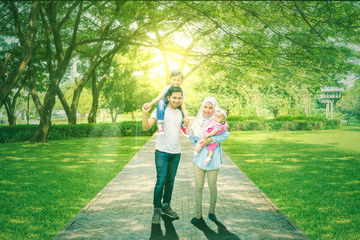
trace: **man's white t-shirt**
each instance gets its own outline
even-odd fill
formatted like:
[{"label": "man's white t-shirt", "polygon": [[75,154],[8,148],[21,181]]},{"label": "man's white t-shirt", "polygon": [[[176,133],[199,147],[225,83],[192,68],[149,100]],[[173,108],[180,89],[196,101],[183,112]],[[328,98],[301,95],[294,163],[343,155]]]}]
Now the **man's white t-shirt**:
[{"label": "man's white t-shirt", "polygon": [[[155,149],[164,152],[174,154],[181,153],[180,134],[180,130],[182,122],[182,114],[181,110],[177,109],[173,109],[166,107],[164,114],[164,135],[159,135],[156,140]],[[151,113],[151,118],[157,119],[156,109]]]}]

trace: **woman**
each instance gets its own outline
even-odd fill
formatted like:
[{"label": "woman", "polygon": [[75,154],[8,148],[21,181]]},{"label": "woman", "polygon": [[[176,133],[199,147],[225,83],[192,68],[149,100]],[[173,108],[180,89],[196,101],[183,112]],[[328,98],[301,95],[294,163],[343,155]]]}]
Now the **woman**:
[{"label": "woman", "polygon": [[[196,216],[190,222],[194,224],[201,220],[202,220],[202,193],[204,185],[205,174],[207,174],[209,190],[210,190],[210,205],[208,217],[212,220],[216,220],[215,210],[217,198],[217,178],[222,162],[222,153],[221,146],[220,144],[215,148],[213,156],[208,165],[204,164],[204,160],[208,157],[208,150],[206,146],[193,158],[193,162],[195,177],[195,192],[196,212]],[[212,97],[206,97],[203,102],[191,127],[190,140],[192,143],[196,143],[195,150],[198,144],[208,145],[210,143],[218,143],[224,141],[229,137],[229,133],[227,130],[221,134],[202,141],[203,133],[208,127],[214,119],[216,110],[218,109],[217,101]]]}]

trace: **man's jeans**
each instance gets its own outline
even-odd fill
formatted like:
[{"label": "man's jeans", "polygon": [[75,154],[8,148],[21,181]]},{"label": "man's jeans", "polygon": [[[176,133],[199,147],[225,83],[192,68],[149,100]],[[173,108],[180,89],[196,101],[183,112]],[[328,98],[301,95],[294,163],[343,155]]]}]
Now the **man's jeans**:
[{"label": "man's jeans", "polygon": [[176,174],[180,159],[181,154],[172,154],[155,150],[155,160],[157,175],[157,181],[154,190],[154,198],[153,200],[154,208],[162,208],[162,203],[170,203]]}]

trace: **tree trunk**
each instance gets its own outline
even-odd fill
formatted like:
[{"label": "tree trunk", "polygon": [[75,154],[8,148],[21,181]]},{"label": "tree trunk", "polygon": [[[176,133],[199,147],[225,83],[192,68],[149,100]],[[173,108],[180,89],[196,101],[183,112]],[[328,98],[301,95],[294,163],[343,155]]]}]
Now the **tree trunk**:
[{"label": "tree trunk", "polygon": [[96,123],[97,113],[98,106],[99,94],[96,89],[94,90],[93,88],[93,98],[92,105],[88,118],[88,123]]},{"label": "tree trunk", "polygon": [[88,122],[91,123],[96,123],[97,112],[98,106],[99,94],[99,90],[97,89],[96,78],[96,74],[94,71],[92,74],[92,97],[93,95],[92,101],[92,105],[88,118]]},{"label": "tree trunk", "polygon": [[99,84],[97,84],[95,71],[93,71],[91,76],[92,78],[92,94],[93,98],[92,101],[92,105],[88,118],[88,122],[91,123],[96,123],[97,112],[98,108],[98,104],[100,93],[101,90],[108,78],[108,73],[110,69],[112,60],[115,55],[113,53],[113,55],[109,57],[105,63],[106,64],[105,71],[104,75],[103,75],[101,80],[100,80]]},{"label": "tree trunk", "polygon": [[9,125],[11,126],[15,126],[16,124],[16,103],[21,94],[21,92],[23,88],[27,78],[27,76],[22,79],[21,85],[20,85],[12,99],[10,99],[10,96],[6,97],[4,104],[7,112]]},{"label": "tree trunk", "polygon": [[62,91],[58,85],[57,90],[57,95],[62,105],[67,116],[69,126],[70,125],[75,125],[76,123],[76,115],[74,120],[72,117],[72,114],[71,109],[67,103],[65,96],[64,96]]},{"label": "tree trunk", "polygon": [[6,98],[6,101],[4,103],[5,108],[7,113],[9,126],[15,126],[16,124],[15,108],[15,104],[11,104],[11,100],[8,98]]},{"label": "tree trunk", "polygon": [[116,121],[114,117],[113,109],[111,108],[110,107],[110,111],[112,122],[113,123]]},{"label": "tree trunk", "polygon": [[273,110],[272,112],[274,116],[274,118],[276,118],[278,114],[279,110],[275,109],[277,110]]},{"label": "tree trunk", "polygon": [[[33,55],[33,51],[32,51],[35,39],[38,21],[39,10],[41,2],[39,1],[33,1],[31,7],[28,27],[25,37],[20,30],[17,32],[20,43],[22,48],[21,57],[20,57],[16,67],[12,70],[5,81],[0,84],[0,108],[4,103],[6,98],[17,82],[24,71],[28,63],[31,59]],[[10,8],[13,13],[15,23],[20,22],[18,18],[18,13],[16,8],[14,4],[10,0]],[[20,28],[20,26],[15,26],[15,28]]]},{"label": "tree trunk", "polygon": [[68,120],[68,124],[71,125],[76,125],[77,123],[77,116],[76,109],[72,110],[71,110],[69,115],[67,115]]},{"label": "tree trunk", "polygon": [[98,106],[96,105],[98,105],[97,100],[95,103],[94,99],[92,105],[91,110],[88,116],[88,123],[96,123],[97,114],[97,110]]},{"label": "tree trunk", "polygon": [[253,87],[254,93],[255,91],[254,95],[254,99],[256,110],[256,112],[257,116],[261,116],[261,96],[258,85],[256,84],[254,84]]},{"label": "tree trunk", "polygon": [[44,104],[41,107],[36,104],[38,110],[41,116],[40,123],[34,135],[31,140],[31,142],[40,142],[44,143],[48,141],[49,130],[51,125],[51,115],[54,105],[55,105],[56,91],[57,86],[53,84],[49,84],[51,85],[46,93],[44,100]]},{"label": "tree trunk", "polygon": [[[33,66],[30,66],[29,69],[30,75],[29,73],[30,92],[37,110],[40,116],[40,123],[34,135],[31,139],[31,142],[40,142],[44,143],[48,141],[49,132],[51,124],[51,115],[53,108],[55,104],[55,100],[57,92],[58,85],[54,83],[59,82],[59,77],[50,80],[50,85],[45,95],[44,102],[42,105],[37,92],[36,85],[36,81],[33,75]],[[60,75],[62,73],[60,70]]]},{"label": "tree trunk", "polygon": [[47,114],[40,118],[40,123],[34,135],[31,140],[31,142],[37,142],[46,143],[48,140],[49,132],[51,124],[51,113],[50,116]]},{"label": "tree trunk", "polygon": [[27,125],[29,125],[30,121],[30,93],[28,93],[27,100],[27,108],[26,113]]}]

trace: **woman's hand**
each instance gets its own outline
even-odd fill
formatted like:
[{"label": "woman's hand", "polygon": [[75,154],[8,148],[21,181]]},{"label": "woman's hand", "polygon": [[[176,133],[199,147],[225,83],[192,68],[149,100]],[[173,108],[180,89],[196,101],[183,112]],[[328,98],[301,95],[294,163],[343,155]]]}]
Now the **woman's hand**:
[{"label": "woman's hand", "polygon": [[208,138],[203,140],[198,143],[203,147],[210,144],[212,142],[212,138],[210,137]]}]

